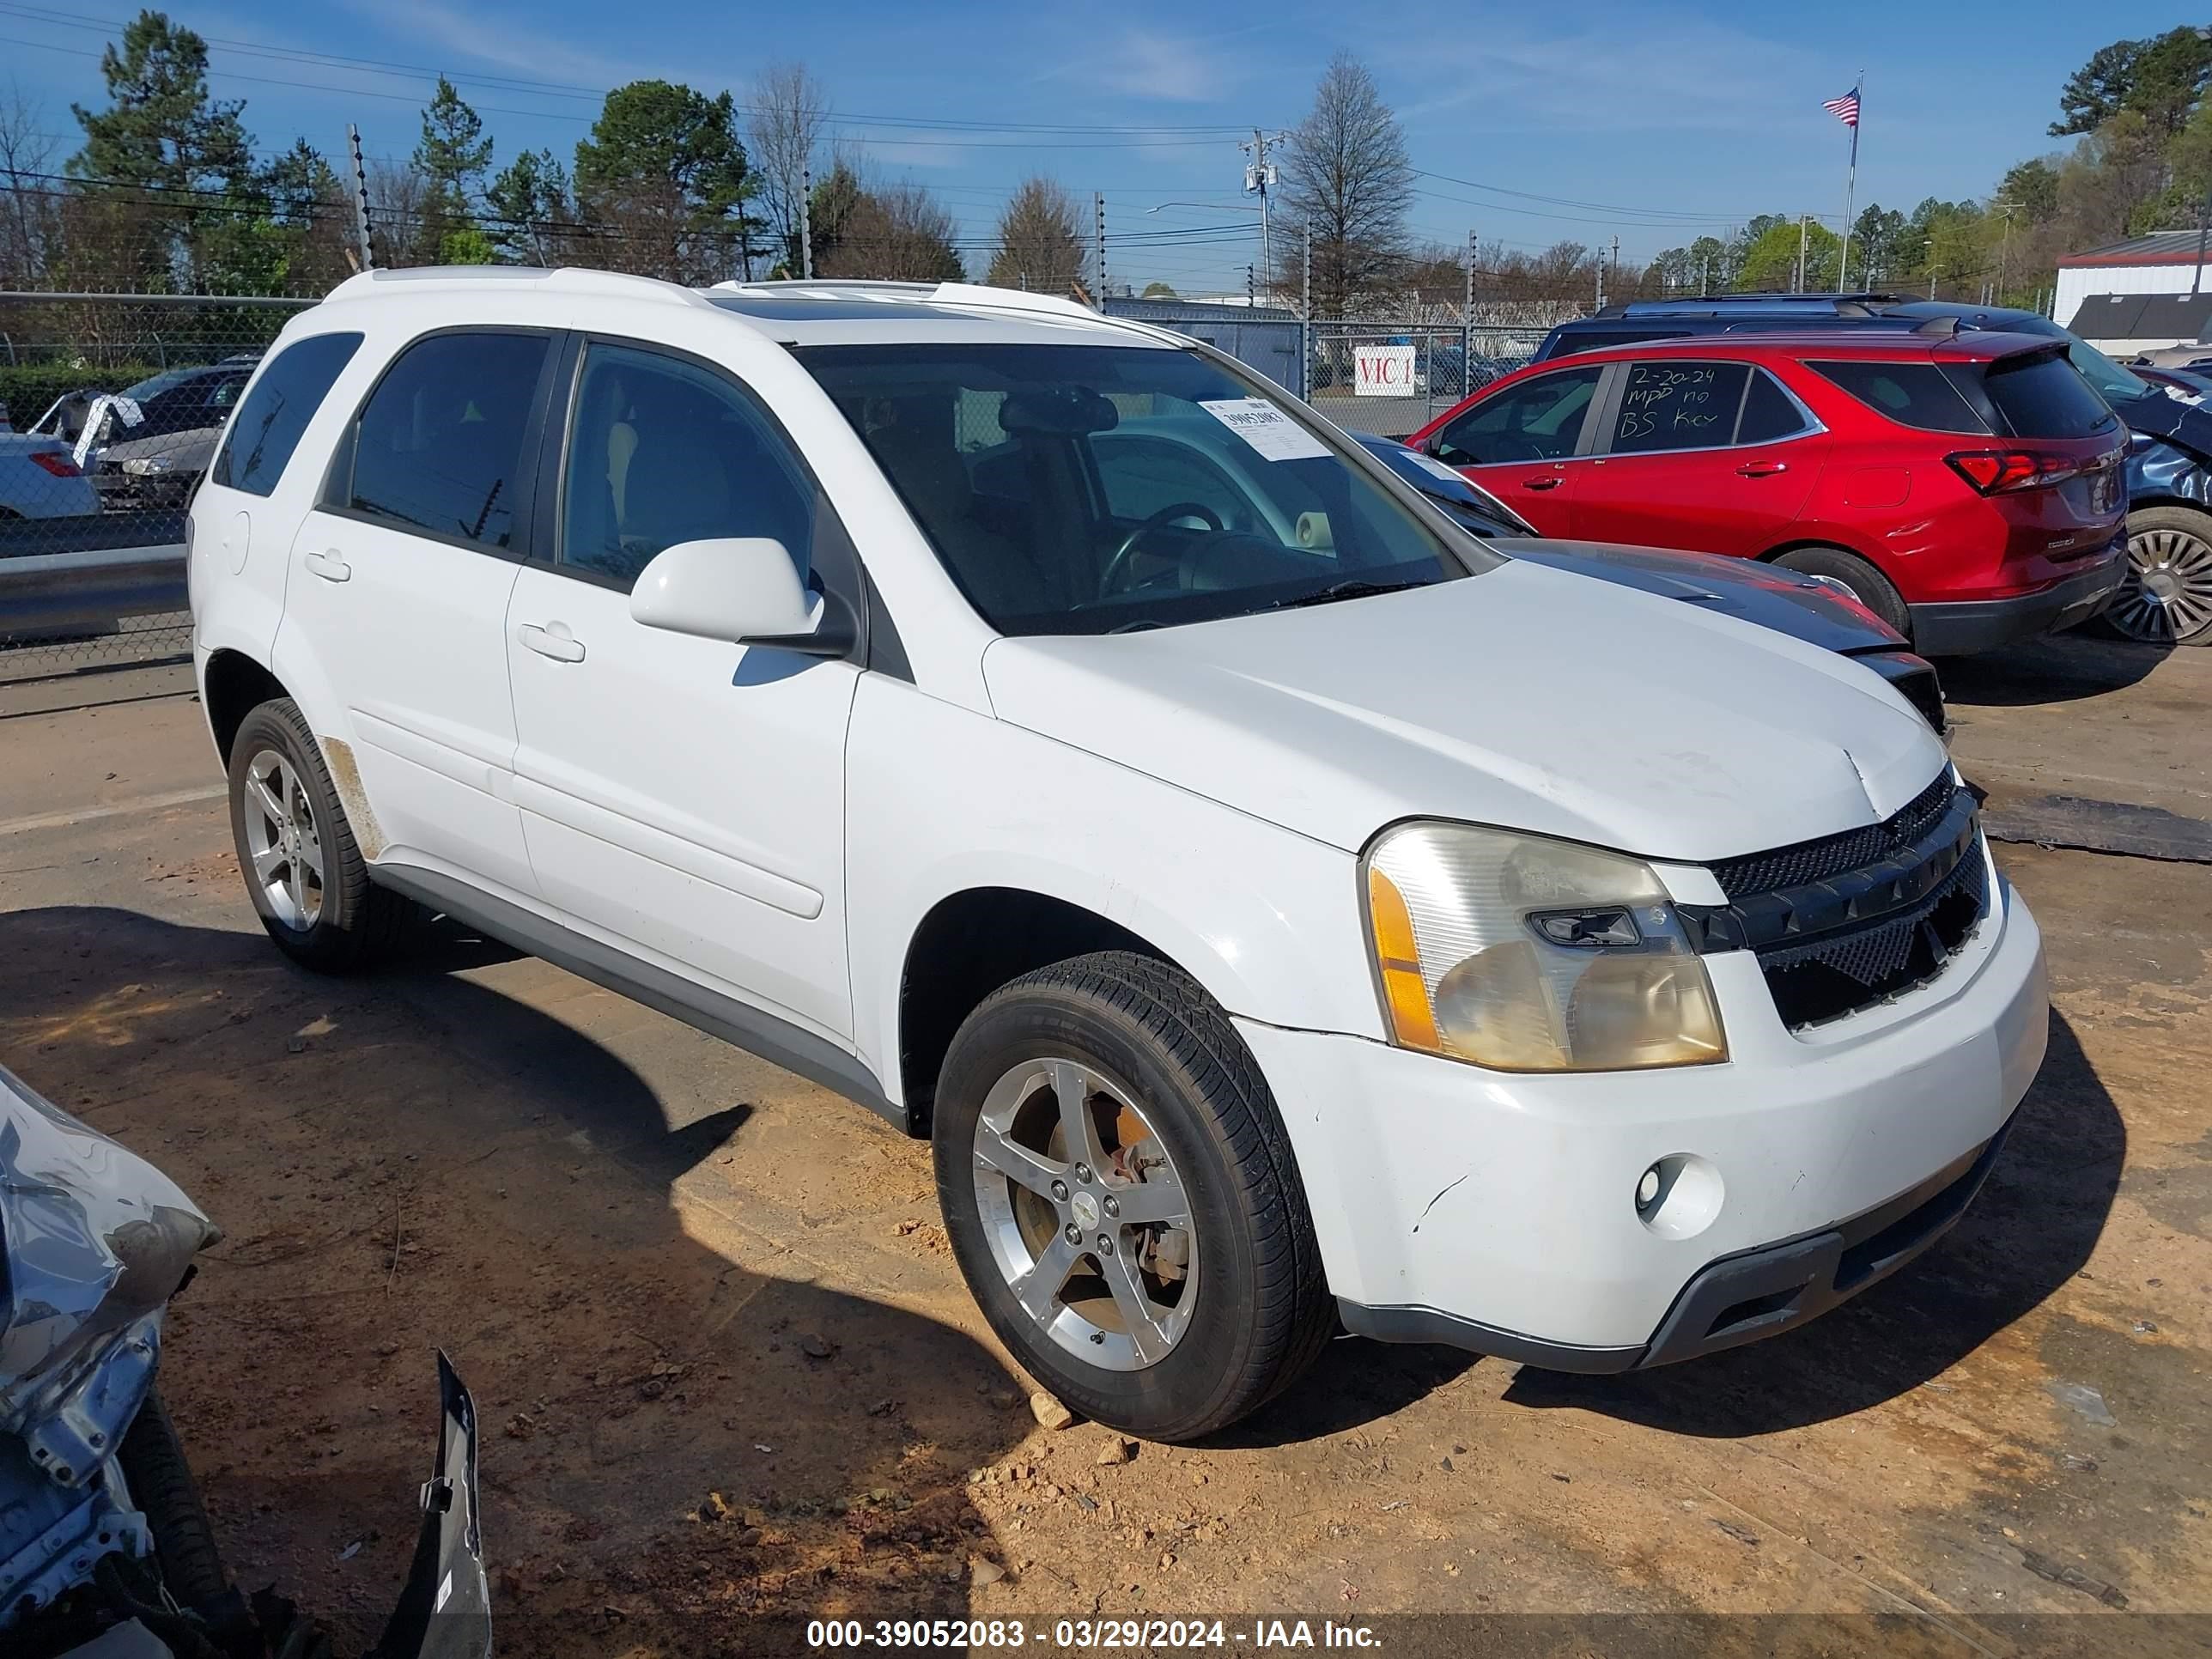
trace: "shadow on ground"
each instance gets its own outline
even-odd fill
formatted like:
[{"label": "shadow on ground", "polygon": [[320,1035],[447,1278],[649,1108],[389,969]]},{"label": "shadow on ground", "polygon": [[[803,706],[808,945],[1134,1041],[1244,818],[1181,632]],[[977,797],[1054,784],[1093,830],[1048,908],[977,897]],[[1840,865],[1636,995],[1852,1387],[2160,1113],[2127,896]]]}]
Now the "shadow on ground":
[{"label": "shadow on ground", "polygon": [[2059,703],[2100,696],[2132,685],[2148,678],[2175,647],[2170,646],[2127,643],[2079,629],[2063,635],[2027,641],[1976,656],[1943,659],[1938,666],[1947,703],[1958,707],[2020,707]]},{"label": "shadow on ground", "polygon": [[1775,1339],[1675,1366],[1612,1377],[1583,1377],[1523,1368],[1504,1395],[1508,1402],[1533,1407],[1577,1407],[1670,1432],[1717,1438],[1764,1434],[1847,1416],[1898,1396],[1935,1377],[2054,1294],[2086,1264],[2103,1229],[2120,1182],[2127,1142],[2122,1117],[2062,1016],[2052,1012],[2048,1056],[1983,1192],[1954,1229],[1918,1260],[1822,1319]]},{"label": "shadow on ground", "polygon": [[672,1186],[704,1160],[741,1153],[751,1108],[739,1099],[677,1131],[644,1079],[574,1027],[445,969],[485,959],[481,945],[447,939],[406,975],[339,981],[302,974],[258,935],[174,926],[121,909],[70,908],[0,914],[0,1059],[42,1091],[163,1166],[227,1229],[173,1313],[161,1376],[234,1572],[249,1589],[275,1579],[356,1652],[372,1639],[403,1575],[434,1437],[433,1348],[448,1351],[479,1401],[489,1553],[501,1650],[558,1658],[621,1650],[778,1651],[793,1616],[961,1617],[969,1555],[997,1553],[965,1492],[965,1470],[1000,1456],[1032,1426],[1018,1389],[991,1353],[959,1331],[884,1304],[819,1288],[805,1258],[702,1215]]}]

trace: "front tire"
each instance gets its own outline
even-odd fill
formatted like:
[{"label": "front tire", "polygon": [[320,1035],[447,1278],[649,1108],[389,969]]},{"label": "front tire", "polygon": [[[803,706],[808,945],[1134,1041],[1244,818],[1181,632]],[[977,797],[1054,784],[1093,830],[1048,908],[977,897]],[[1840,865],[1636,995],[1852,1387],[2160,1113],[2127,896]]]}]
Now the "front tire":
[{"label": "front tire", "polygon": [[2191,507],[2154,507],[2136,510],[2128,515],[2128,569],[2121,586],[2099,618],[2101,629],[2124,640],[2158,645],[2212,646],[2212,515]]},{"label": "front tire", "polygon": [[1012,981],[976,1008],[953,1038],[936,1093],[933,1138],[939,1200],[955,1256],[988,1321],[1024,1366],[1051,1393],[1095,1420],[1156,1441],[1188,1441],[1218,1431],[1264,1405],[1306,1370],[1332,1333],[1334,1315],[1304,1194],[1271,1091],[1225,1015],[1196,982],[1170,965],[1132,953],[1107,951],[1054,964]]},{"label": "front tire", "polygon": [[261,704],[246,715],[232,744],[228,785],[235,853],[249,895],[266,931],[285,954],[316,971],[342,975],[365,968],[395,947],[417,911],[410,900],[373,884],[316,741],[296,703],[285,697]]}]

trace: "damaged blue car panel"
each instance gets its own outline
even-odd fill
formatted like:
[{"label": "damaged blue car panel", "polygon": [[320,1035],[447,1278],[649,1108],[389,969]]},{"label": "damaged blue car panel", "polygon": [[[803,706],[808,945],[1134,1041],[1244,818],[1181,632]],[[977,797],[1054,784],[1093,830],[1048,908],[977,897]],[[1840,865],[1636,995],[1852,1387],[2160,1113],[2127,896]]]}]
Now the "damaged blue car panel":
[{"label": "damaged blue car panel", "polygon": [[2212,511],[2212,468],[2206,458],[2191,453],[2174,439],[2130,428],[2134,434],[2129,453],[2130,501],[2136,506],[2156,505],[2164,501],[2182,503]]},{"label": "damaged blue car panel", "polygon": [[221,1232],[170,1179],[143,1159],[49,1103],[0,1068],[0,1631],[89,1578],[99,1557],[115,1550],[142,1558],[153,1547],[144,1517],[131,1504],[116,1455],[152,1384],[167,1304],[189,1273],[193,1257]]}]

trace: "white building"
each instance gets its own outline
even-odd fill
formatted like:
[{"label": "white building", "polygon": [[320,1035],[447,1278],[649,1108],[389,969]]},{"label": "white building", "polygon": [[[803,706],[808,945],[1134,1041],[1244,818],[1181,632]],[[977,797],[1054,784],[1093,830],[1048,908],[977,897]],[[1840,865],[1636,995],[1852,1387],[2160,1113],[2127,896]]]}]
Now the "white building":
[{"label": "white building", "polygon": [[2198,260],[2201,232],[2191,229],[2150,233],[2059,258],[2052,315],[2060,325],[2075,328],[2075,315],[2091,295],[2165,295],[2186,296],[2195,289],[2212,293],[2212,259],[2207,259],[2200,284]]}]

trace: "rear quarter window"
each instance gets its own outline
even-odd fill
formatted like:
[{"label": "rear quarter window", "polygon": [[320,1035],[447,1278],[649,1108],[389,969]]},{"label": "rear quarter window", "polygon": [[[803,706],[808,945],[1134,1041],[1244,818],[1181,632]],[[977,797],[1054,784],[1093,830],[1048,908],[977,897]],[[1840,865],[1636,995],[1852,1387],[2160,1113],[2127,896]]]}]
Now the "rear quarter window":
[{"label": "rear quarter window", "polygon": [[1984,390],[2010,435],[2025,438],[2074,438],[2094,435],[2112,428],[2118,417],[2063,353],[2055,349],[2051,354],[2001,359],[1981,370]]},{"label": "rear quarter window", "polygon": [[1909,363],[1873,361],[1809,362],[1806,366],[1867,407],[1901,424],[1925,430],[1989,434],[1989,425],[1937,366],[1928,362]]},{"label": "rear quarter window", "polygon": [[264,496],[270,495],[314,413],[362,342],[363,336],[356,331],[313,336],[293,343],[276,356],[233,417],[225,441],[210,474],[212,483]]}]

